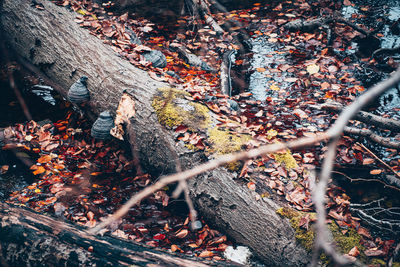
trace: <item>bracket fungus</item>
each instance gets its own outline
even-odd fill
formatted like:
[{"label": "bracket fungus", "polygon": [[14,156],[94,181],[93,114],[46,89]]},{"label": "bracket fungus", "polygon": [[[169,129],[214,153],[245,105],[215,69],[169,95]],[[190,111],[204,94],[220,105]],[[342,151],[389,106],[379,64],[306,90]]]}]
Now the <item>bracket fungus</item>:
[{"label": "bracket fungus", "polygon": [[100,114],[98,118],[94,123],[91,129],[91,135],[96,139],[103,140],[110,139],[111,137],[110,131],[114,126],[114,121],[112,117],[110,112],[107,110],[100,113]]},{"label": "bracket fungus", "polygon": [[87,81],[88,77],[84,76],[83,75],[80,79],[70,86],[67,96],[69,101],[74,104],[81,104],[90,100],[90,93],[88,89],[87,88]]}]

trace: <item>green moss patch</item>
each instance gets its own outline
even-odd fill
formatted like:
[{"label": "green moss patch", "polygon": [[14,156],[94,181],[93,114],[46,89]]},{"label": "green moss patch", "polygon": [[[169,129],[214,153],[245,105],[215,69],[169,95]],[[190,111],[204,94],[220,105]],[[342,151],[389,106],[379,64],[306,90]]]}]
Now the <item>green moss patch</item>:
[{"label": "green moss patch", "polygon": [[[310,228],[309,230],[303,229],[305,228],[300,228],[299,223],[300,223],[300,219],[306,215],[308,213],[298,211],[295,210],[287,207],[284,207],[277,210],[276,213],[283,217],[288,218],[290,222],[292,227],[295,231],[295,237],[298,242],[309,252],[311,252],[313,248],[313,243],[315,238],[315,234],[313,230]],[[316,213],[309,213],[310,214],[310,218],[314,219],[316,215],[314,214]]]},{"label": "green moss patch", "polygon": [[153,99],[152,106],[156,112],[159,122],[163,125],[172,128],[180,125],[184,125],[188,126],[190,130],[195,131],[199,130],[201,128],[206,128],[210,120],[209,109],[205,106],[198,103],[195,103],[185,99],[189,94],[180,90],[172,88],[160,88],[158,94]]},{"label": "green moss patch", "polygon": [[299,167],[298,166],[296,161],[289,149],[287,149],[283,152],[278,152],[273,154],[274,157],[276,162],[284,166],[288,170],[295,168]]},{"label": "green moss patch", "polygon": [[[251,138],[251,136],[246,134],[236,135],[227,130],[218,128],[213,121],[211,115],[211,111],[204,105],[185,99],[190,95],[187,93],[178,89],[168,88],[161,88],[158,93],[153,99],[152,105],[158,117],[159,122],[166,127],[172,128],[183,125],[187,126],[189,131],[208,136],[205,142],[210,145],[206,149],[206,153],[220,155],[235,152],[241,150],[243,145],[247,143]],[[186,146],[190,149],[196,150],[196,146],[188,144]],[[229,169],[237,169],[238,164],[234,163]]]},{"label": "green moss patch", "polygon": [[[283,217],[288,218],[290,222],[292,227],[295,231],[295,238],[307,251],[311,252],[313,248],[313,244],[315,237],[315,233],[312,226],[307,230],[298,226],[301,218],[305,216],[307,213],[295,210],[287,207],[282,207],[275,212]],[[363,252],[366,249],[360,245],[361,237],[354,228],[350,228],[344,234],[336,223],[332,222],[327,226],[330,231],[339,251],[344,254],[348,253],[356,245],[361,252],[359,258],[363,262],[367,262],[367,258]],[[322,254],[320,258],[324,263],[328,263],[329,261],[326,256],[327,255]],[[314,213],[308,213],[311,219],[316,219],[316,214]]]}]

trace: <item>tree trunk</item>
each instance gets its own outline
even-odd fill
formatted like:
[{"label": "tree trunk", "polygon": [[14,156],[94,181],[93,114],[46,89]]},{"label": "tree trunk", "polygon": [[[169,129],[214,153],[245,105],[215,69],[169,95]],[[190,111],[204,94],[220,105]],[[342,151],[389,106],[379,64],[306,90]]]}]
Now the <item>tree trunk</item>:
[{"label": "tree trunk", "polygon": [[88,234],[84,228],[69,223],[61,219],[57,219],[24,209],[1,203],[0,204],[0,266],[122,266],[126,265],[135,266],[194,266],[198,267],[213,266],[241,266],[234,263],[205,261],[201,259],[191,258],[178,254],[172,254],[143,245],[132,241],[128,241],[107,235],[101,237]]},{"label": "tree trunk", "polygon": [[[158,88],[170,87],[169,85],[151,79],[146,72],[135,67],[120,57],[108,46],[74,22],[75,14],[62,7],[58,7],[49,1],[36,1],[43,4],[44,11],[31,6],[30,1],[3,0],[3,7],[1,20],[8,44],[21,56],[38,67],[51,79],[60,85],[60,93],[65,96],[68,88],[82,75],[88,76],[88,87],[91,93],[91,108],[96,113],[106,109],[115,110],[124,90],[128,88],[136,103],[136,117],[131,121],[137,142],[133,144],[139,152],[141,164],[154,175],[175,172],[175,158],[180,160],[183,170],[195,165],[207,159],[202,152],[193,152],[182,146],[176,146],[172,133],[167,132],[158,121],[157,115],[152,106],[153,97],[158,93]],[[270,199],[257,201],[255,194],[235,181],[236,174],[229,172],[222,167],[210,173],[206,173],[195,178],[189,183],[191,194],[199,211],[205,218],[238,242],[249,246],[267,265],[302,266],[308,262],[309,256],[305,249],[295,240],[295,233],[288,220],[280,217],[276,212],[280,204]]]}]

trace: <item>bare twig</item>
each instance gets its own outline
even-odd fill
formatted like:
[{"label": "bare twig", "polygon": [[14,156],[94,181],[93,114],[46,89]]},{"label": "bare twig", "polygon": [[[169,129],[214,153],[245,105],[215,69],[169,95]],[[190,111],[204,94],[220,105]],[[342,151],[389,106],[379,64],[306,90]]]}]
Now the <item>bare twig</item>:
[{"label": "bare twig", "polygon": [[375,154],[370,150],[362,144],[357,142],[356,144],[363,148],[366,151],[377,160],[382,164],[388,169],[394,173],[396,177],[400,178],[400,174],[396,171],[389,165],[381,159]]},{"label": "bare twig", "polygon": [[393,263],[395,260],[400,254],[400,243],[399,241],[393,253],[393,255],[390,259],[387,266],[390,267],[394,266],[393,265]]},{"label": "bare twig", "polygon": [[389,185],[385,182],[379,179],[372,179],[356,178],[352,178],[345,174],[341,172],[337,171],[332,171],[332,173],[335,173],[341,175],[347,179],[351,182],[377,182],[383,184],[384,187],[386,188],[390,188],[395,190],[400,191],[400,188],[399,188],[395,186]]}]

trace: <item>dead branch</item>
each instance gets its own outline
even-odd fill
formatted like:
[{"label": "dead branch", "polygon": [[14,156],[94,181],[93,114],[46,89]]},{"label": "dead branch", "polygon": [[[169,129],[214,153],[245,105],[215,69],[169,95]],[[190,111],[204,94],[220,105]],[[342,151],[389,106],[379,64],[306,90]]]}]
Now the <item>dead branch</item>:
[{"label": "dead branch", "polygon": [[390,184],[391,178],[385,178],[390,176],[389,175],[381,179],[378,176],[378,179],[372,179],[356,178],[352,178],[345,174],[341,172],[337,171],[332,171],[332,173],[338,174],[344,177],[350,181],[351,182],[377,182],[383,184],[384,187],[386,188],[390,188],[395,190],[400,191],[400,187],[398,187],[390,185],[384,181],[389,181]]},{"label": "dead branch", "polygon": [[329,26],[328,24],[333,22],[337,22],[342,23],[349,26],[355,30],[365,35],[365,36],[369,36],[372,32],[367,31],[355,24],[342,17],[337,17],[329,16],[331,17],[319,18],[311,20],[307,20],[297,19],[293,21],[288,22],[284,27],[288,30],[291,31],[304,31],[306,32],[313,31],[321,27],[326,26],[330,27]]},{"label": "dead branch", "polygon": [[389,208],[385,207],[383,203],[384,199],[377,199],[379,200],[372,201],[365,204],[360,204],[350,203],[350,211],[356,213],[364,222],[373,226],[383,231],[386,231],[396,235],[400,229],[400,220],[398,219],[400,216],[400,207],[391,207]]},{"label": "dead branch", "polygon": [[351,134],[365,137],[376,143],[385,147],[391,148],[400,149],[400,142],[394,141],[393,141],[389,138],[380,136],[376,134],[372,131],[368,129],[361,129],[353,127],[345,127],[344,132],[347,134]]},{"label": "dead branch", "polygon": [[345,108],[333,125],[327,130],[327,134],[330,136],[331,140],[322,165],[322,169],[319,181],[313,193],[313,198],[317,213],[316,232],[315,248],[312,261],[311,266],[316,266],[320,249],[323,249],[327,254],[331,256],[336,263],[341,264],[350,264],[349,260],[344,257],[340,257],[329,242],[328,234],[328,230],[325,223],[326,216],[325,207],[325,198],[326,190],[333,168],[333,166],[336,155],[337,146],[340,134],[343,132],[349,120],[353,117],[367,104],[393,86],[400,82],[400,68],[388,79],[376,85],[358,97],[355,101]]},{"label": "dead branch", "polygon": [[231,57],[234,52],[234,50],[229,50],[224,53],[223,58],[220,69],[220,89],[223,94],[227,95],[232,96],[232,86],[231,77],[230,72],[231,74],[231,68],[232,64]]},{"label": "dead branch", "polygon": [[[357,142],[357,146],[358,145],[361,147],[377,160],[382,164],[388,169],[394,173],[396,177],[400,178],[400,174],[396,171],[394,169],[381,159],[374,153],[362,144]],[[399,180],[399,184],[400,186],[400,182]]]},{"label": "dead branch", "polygon": [[216,70],[210,66],[204,61],[194,54],[189,51],[182,45],[178,43],[174,43],[170,45],[170,49],[172,50],[176,50],[181,58],[183,58],[186,63],[192,66],[201,68],[203,70],[209,72],[216,72]]},{"label": "dead branch", "polygon": [[282,143],[277,143],[264,146],[255,149],[224,155],[188,170],[163,177],[154,184],[147,187],[135,195],[129,200],[115,213],[94,228],[89,231],[94,234],[97,233],[102,229],[106,227],[126,214],[132,206],[136,205],[139,201],[148,196],[161,189],[166,185],[188,179],[200,174],[217,168],[231,162],[253,158],[270,153],[286,149],[291,149],[307,147],[330,139],[326,132],[322,132],[315,137],[307,137],[298,139],[295,141],[287,142],[286,144]]},{"label": "dead branch", "polygon": [[392,267],[394,262],[396,261],[396,257],[397,259],[400,254],[399,251],[400,253],[400,243],[398,243],[393,253],[393,255],[390,259],[387,266],[390,267]]},{"label": "dead branch", "polygon": [[[361,111],[353,118],[359,121],[379,127],[379,128],[391,130],[400,132],[400,121],[394,120],[389,118],[385,118],[368,112],[362,111]],[[338,112],[342,111],[344,107],[341,103],[335,102],[328,102],[324,104],[312,106],[321,109]]]},{"label": "dead branch", "polygon": [[214,19],[209,8],[207,3],[203,0],[192,0],[188,1],[191,2],[193,7],[194,11],[195,14],[199,14],[212,29],[218,34],[222,34],[225,32],[224,31],[221,27]]},{"label": "dead branch", "polygon": [[376,58],[383,55],[392,55],[400,53],[400,46],[392,48],[380,48],[376,50],[373,52],[371,57],[374,58]]}]

